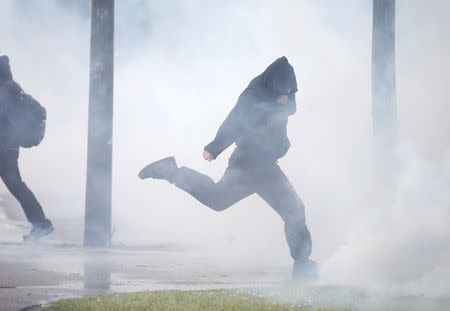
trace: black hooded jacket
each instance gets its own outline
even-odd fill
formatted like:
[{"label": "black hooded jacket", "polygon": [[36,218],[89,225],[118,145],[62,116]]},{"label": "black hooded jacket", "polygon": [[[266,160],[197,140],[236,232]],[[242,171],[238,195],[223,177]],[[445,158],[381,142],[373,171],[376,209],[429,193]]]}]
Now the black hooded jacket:
[{"label": "black hooded jacket", "polygon": [[[296,112],[295,92],[297,91],[297,83],[293,68],[288,62],[287,57],[281,57],[271,64],[266,70],[251,81],[249,85],[240,96],[235,106],[220,127],[213,141],[207,145],[204,149],[212,154],[214,159],[234,142],[237,146],[229,161],[235,163],[264,163],[275,162],[286,154],[290,146],[286,128],[289,116]],[[276,101],[282,89],[292,89],[287,103],[279,105]]]}]

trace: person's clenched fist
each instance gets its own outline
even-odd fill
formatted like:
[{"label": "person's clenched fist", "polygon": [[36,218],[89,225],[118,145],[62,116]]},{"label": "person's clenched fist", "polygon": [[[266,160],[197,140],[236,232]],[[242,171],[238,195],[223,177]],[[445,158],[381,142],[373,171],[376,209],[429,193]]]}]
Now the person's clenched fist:
[{"label": "person's clenched fist", "polygon": [[210,161],[214,160],[214,158],[211,153],[205,150],[203,152],[203,158],[209,162],[212,162]]}]

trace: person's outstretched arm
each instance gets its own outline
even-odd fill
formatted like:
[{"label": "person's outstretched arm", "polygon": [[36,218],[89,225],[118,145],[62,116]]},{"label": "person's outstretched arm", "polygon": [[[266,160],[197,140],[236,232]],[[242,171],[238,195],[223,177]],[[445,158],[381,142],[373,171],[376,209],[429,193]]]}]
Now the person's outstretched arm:
[{"label": "person's outstretched arm", "polygon": [[245,119],[249,113],[249,109],[252,104],[252,95],[245,92],[240,95],[237,103],[220,127],[213,141],[204,147],[203,157],[209,161],[218,158],[216,157],[226,149],[239,138],[242,132]]}]

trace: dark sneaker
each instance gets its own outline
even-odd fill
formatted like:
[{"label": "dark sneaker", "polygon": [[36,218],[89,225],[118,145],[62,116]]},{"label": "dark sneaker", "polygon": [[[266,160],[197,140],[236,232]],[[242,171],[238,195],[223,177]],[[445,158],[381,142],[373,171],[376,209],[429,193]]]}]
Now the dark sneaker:
[{"label": "dark sneaker", "polygon": [[163,159],[159,160],[148,165],[141,170],[138,175],[142,179],[152,178],[157,179],[163,179],[167,180],[171,183],[173,183],[178,170],[178,168],[174,157],[168,157]]},{"label": "dark sneaker", "polygon": [[31,242],[36,241],[45,236],[53,232],[54,228],[52,224],[49,220],[46,220],[42,223],[33,225],[32,231],[27,235],[23,236],[24,241],[27,242]]},{"label": "dark sneaker", "polygon": [[316,262],[309,259],[305,259],[301,260],[295,260],[294,262],[293,273],[293,280],[313,281],[318,279],[319,275],[319,268],[317,263]]}]

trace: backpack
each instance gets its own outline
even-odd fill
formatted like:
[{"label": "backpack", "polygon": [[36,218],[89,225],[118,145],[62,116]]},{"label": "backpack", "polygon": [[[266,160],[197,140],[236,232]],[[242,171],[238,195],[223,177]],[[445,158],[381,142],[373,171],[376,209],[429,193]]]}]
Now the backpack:
[{"label": "backpack", "polygon": [[28,148],[39,145],[43,138],[45,133],[46,123],[46,109],[40,105],[40,103],[31,96],[23,92],[21,95],[13,106],[11,113],[8,118],[12,124],[14,129],[13,140],[22,147]]}]

